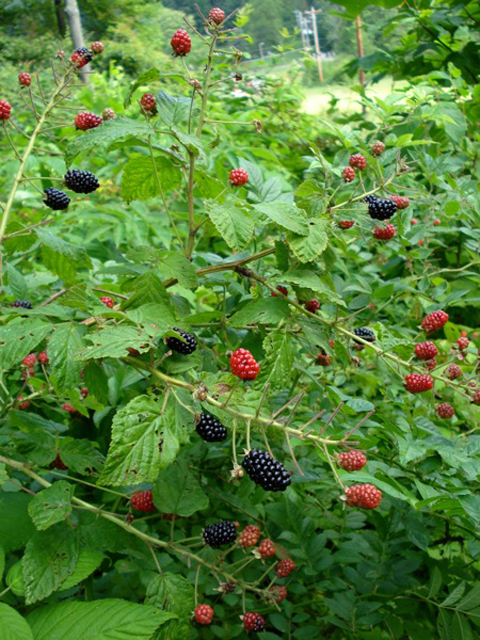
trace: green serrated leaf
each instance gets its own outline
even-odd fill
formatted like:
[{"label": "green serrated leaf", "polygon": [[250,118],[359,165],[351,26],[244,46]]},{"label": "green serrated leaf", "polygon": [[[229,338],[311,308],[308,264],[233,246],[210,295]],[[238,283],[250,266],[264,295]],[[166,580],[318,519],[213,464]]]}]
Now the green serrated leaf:
[{"label": "green serrated leaf", "polygon": [[81,363],[75,360],[75,355],[82,349],[84,345],[82,337],[86,332],[86,327],[75,323],[57,325],[48,345],[49,367],[50,373],[55,379],[55,387],[58,393],[62,393],[78,385],[80,378]]},{"label": "green serrated leaf", "polygon": [[50,487],[44,489],[36,494],[28,506],[29,513],[35,525],[38,530],[43,530],[67,518],[71,513],[72,509],[71,500],[75,486],[63,480],[59,480]]},{"label": "green serrated leaf", "polygon": [[0,369],[6,370],[17,364],[19,365],[24,357],[33,351],[37,346],[48,334],[52,329],[51,325],[39,319],[33,319],[15,318],[13,321],[6,325],[0,327]]},{"label": "green serrated leaf", "polygon": [[34,640],[34,637],[31,628],[28,623],[16,610],[4,603],[0,603],[0,627],[3,640]]},{"label": "green serrated leaf", "polygon": [[195,268],[191,261],[186,258],[184,254],[176,252],[162,252],[159,257],[160,265],[160,270],[168,277],[177,279],[180,286],[188,288],[195,288],[198,286],[198,282]]},{"label": "green serrated leaf", "polygon": [[326,248],[328,241],[328,224],[324,219],[308,220],[309,230],[308,235],[298,235],[293,233],[289,233],[287,239],[290,248],[299,261],[304,263],[312,261],[319,257]]},{"label": "green serrated leaf", "polygon": [[108,378],[103,368],[103,364],[92,361],[87,364],[84,370],[83,381],[89,392],[103,404],[108,404],[109,398]]},{"label": "green serrated leaf", "polygon": [[284,274],[284,278],[285,282],[294,284],[301,287],[310,289],[315,292],[318,296],[322,296],[330,302],[334,302],[345,307],[346,304],[331,287],[322,280],[322,277],[313,271],[309,270],[297,270]]},{"label": "green serrated leaf", "polygon": [[122,303],[122,309],[128,309],[151,303],[157,304],[169,309],[173,312],[173,308],[170,296],[159,278],[151,270],[145,273],[129,282],[128,287],[128,291],[134,291],[133,295],[127,300]]},{"label": "green serrated leaf", "polygon": [[42,244],[42,257],[45,267],[61,278],[66,283],[73,282],[77,279],[79,269],[92,269],[92,264],[84,247],[78,246],[59,238],[46,229],[36,229],[36,233]]},{"label": "green serrated leaf", "polygon": [[150,125],[140,120],[133,120],[123,116],[117,118],[103,122],[101,126],[89,130],[82,134],[79,133],[69,144],[66,151],[65,160],[67,167],[71,165],[74,159],[80,154],[84,154],[104,148],[118,140],[130,136],[134,136],[146,141],[154,132]]},{"label": "green serrated leaf", "polygon": [[12,294],[19,299],[26,299],[28,296],[28,286],[26,281],[22,274],[10,263],[7,263],[6,267],[6,271],[8,279],[8,284]]},{"label": "green serrated leaf", "polygon": [[254,205],[255,210],[266,216],[271,221],[275,223],[284,229],[288,230],[300,235],[304,236],[308,235],[310,231],[305,212],[294,205],[283,202],[277,202],[273,203],[265,203]]},{"label": "green serrated leaf", "polygon": [[431,574],[430,581],[429,598],[434,598],[438,593],[442,585],[443,580],[442,579],[442,574],[438,567],[434,567]]},{"label": "green serrated leaf", "polygon": [[161,575],[155,575],[147,586],[147,602],[158,608],[174,614],[178,618],[167,623],[165,627],[165,634],[160,636],[161,640],[165,640],[176,639],[181,640],[189,638],[191,627],[190,616],[188,612],[192,611],[195,604],[193,583],[182,576],[166,572]]},{"label": "green serrated leaf", "polygon": [[257,301],[248,304],[233,315],[229,320],[229,324],[235,327],[239,327],[250,324],[264,324],[277,323],[289,317],[290,313],[288,303],[281,298],[269,297],[271,298],[262,298]]},{"label": "green serrated leaf", "polygon": [[104,460],[103,456],[89,440],[68,437],[64,437],[58,441],[58,450],[61,458],[65,465],[71,470],[82,475],[86,475],[90,474],[94,471],[100,470]]},{"label": "green serrated leaf", "polygon": [[134,200],[141,200],[159,196],[163,190],[164,193],[177,188],[181,179],[181,173],[179,168],[173,165],[172,160],[164,156],[156,156],[154,165],[151,157],[144,155],[135,155],[129,160],[124,169],[121,186],[121,196],[126,202],[130,202]]},{"label": "green serrated leaf", "polygon": [[274,331],[265,338],[263,344],[266,354],[266,360],[268,364],[269,378],[273,387],[277,388],[285,386],[291,379],[294,355],[291,340],[290,334],[280,331]]},{"label": "green serrated leaf", "polygon": [[206,212],[217,230],[230,248],[235,251],[239,251],[243,250],[253,237],[254,227],[254,221],[248,214],[239,207],[232,203],[218,204],[215,202],[207,201],[206,206]]},{"label": "green serrated leaf", "polygon": [[129,90],[125,98],[124,103],[124,107],[126,108],[130,105],[132,96],[139,87],[145,84],[149,84],[153,82],[158,81],[161,77],[161,73],[155,66],[139,76],[130,86]]},{"label": "green serrated leaf", "polygon": [[89,549],[81,549],[79,553],[78,560],[74,570],[59,586],[59,590],[66,590],[78,584],[84,580],[95,571],[97,570],[105,557],[103,553]]},{"label": "green serrated leaf", "polygon": [[197,512],[207,508],[210,501],[203,491],[200,485],[189,470],[184,461],[180,461],[174,463],[165,470],[161,471],[153,487],[153,497],[155,506],[163,513],[174,513],[183,517],[188,517]]},{"label": "green serrated leaf", "polygon": [[157,108],[159,117],[167,126],[171,127],[186,120],[189,114],[191,105],[191,99],[184,97],[177,98],[170,95],[163,91],[159,91],[156,96]]},{"label": "green serrated leaf", "polygon": [[106,357],[119,358],[128,356],[127,347],[133,348],[142,353],[148,351],[150,347],[149,340],[149,335],[141,329],[127,326],[119,326],[115,327],[108,327],[89,335],[84,338],[95,345],[84,349],[76,354],[77,360],[83,360],[104,358]]}]

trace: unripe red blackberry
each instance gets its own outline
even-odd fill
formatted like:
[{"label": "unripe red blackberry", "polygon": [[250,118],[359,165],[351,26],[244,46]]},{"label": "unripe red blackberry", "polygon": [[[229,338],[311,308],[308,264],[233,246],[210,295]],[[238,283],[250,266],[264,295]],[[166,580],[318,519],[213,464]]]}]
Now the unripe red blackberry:
[{"label": "unripe red blackberry", "polygon": [[88,397],[89,396],[89,392],[87,387],[82,387],[80,391],[81,396],[84,398]]},{"label": "unripe red blackberry", "polygon": [[321,305],[319,301],[315,299],[314,299],[304,303],[305,308],[311,313],[315,313],[320,309]]},{"label": "unripe red blackberry", "polygon": [[437,226],[441,224],[441,220],[437,218],[438,219],[434,219],[433,222],[434,225]]},{"label": "unripe red blackberry", "polygon": [[321,366],[329,366],[331,363],[331,356],[323,352],[324,353],[319,353],[316,357],[316,364],[320,365]]},{"label": "unripe red blackberry", "polygon": [[391,224],[387,224],[384,228],[376,226],[373,234],[375,238],[380,240],[387,241],[391,239],[395,236],[395,227]]},{"label": "unripe red blackberry", "polygon": [[10,118],[11,112],[11,107],[7,100],[0,100],[0,120],[7,120]]},{"label": "unripe red blackberry", "polygon": [[444,402],[446,403],[441,403],[437,405],[437,415],[441,418],[445,419],[449,419],[453,416],[455,412],[454,408],[451,404]]},{"label": "unripe red blackberry", "polygon": [[354,154],[350,157],[349,162],[350,167],[355,167],[359,169],[359,170],[363,170],[367,167],[367,162],[364,156],[360,154]]},{"label": "unripe red blackberry", "polygon": [[31,85],[31,80],[32,82],[31,76],[29,73],[25,72],[21,72],[18,76],[19,84],[27,87]]},{"label": "unripe red blackberry", "polygon": [[116,114],[114,110],[110,108],[105,108],[102,113],[102,117],[103,121],[111,120],[116,118]]},{"label": "unripe red blackberry", "polygon": [[77,114],[74,120],[75,129],[85,131],[97,127],[103,122],[102,118],[90,112],[84,112]]},{"label": "unripe red blackberry", "polygon": [[427,341],[422,343],[418,343],[415,347],[415,354],[418,359],[423,360],[430,360],[434,358],[438,355],[438,350],[436,346],[433,342]]},{"label": "unripe red blackberry", "polygon": [[272,557],[276,554],[276,550],[273,542],[270,538],[266,538],[261,541],[258,550],[262,558],[268,558]]},{"label": "unripe red blackberry", "polygon": [[272,492],[284,491],[291,483],[291,475],[280,462],[276,460],[266,451],[259,449],[252,449],[244,458],[242,465],[245,470],[252,481],[259,485],[266,491],[274,491]]},{"label": "unripe red blackberry", "polygon": [[260,537],[261,533],[260,528],[254,525],[247,525],[239,536],[238,541],[238,545],[244,548],[251,547],[256,545]]},{"label": "unripe red blackberry", "polygon": [[466,350],[468,348],[470,341],[468,337],[463,336],[459,338],[458,338],[456,342],[460,351]]},{"label": "unripe red blackberry", "polygon": [[428,333],[435,331],[443,327],[447,322],[449,318],[448,314],[442,310],[438,310],[431,313],[426,316],[421,323],[421,327]]},{"label": "unripe red blackberry", "polygon": [[423,245],[425,241],[425,239],[420,239],[417,244],[420,246],[424,246]]},{"label": "unripe red blackberry", "polygon": [[355,222],[353,221],[349,221],[345,220],[343,221],[339,221],[339,226],[343,229],[349,229],[354,226]]},{"label": "unripe red blackberry", "polygon": [[446,373],[446,377],[450,380],[454,380],[462,376],[462,371],[460,367],[456,364],[451,364],[447,369]]},{"label": "unripe red blackberry", "polygon": [[357,471],[363,468],[367,464],[367,459],[364,454],[359,451],[355,451],[342,452],[338,454],[338,466],[350,472],[353,471]]},{"label": "unripe red blackberry", "polygon": [[63,210],[67,209],[70,203],[70,199],[64,192],[54,188],[55,187],[50,187],[44,190],[44,201],[45,205],[55,211],[59,210]]},{"label": "unripe red blackberry", "polygon": [[[279,292],[285,296],[289,295],[288,294],[288,291],[286,287],[279,285],[281,286],[277,286],[276,288]],[[271,294],[272,297],[276,297],[279,295],[272,291]]]},{"label": "unripe red blackberry", "polygon": [[355,171],[353,167],[349,166],[348,166],[344,168],[342,176],[343,176],[344,181],[348,183],[352,182],[355,178]]},{"label": "unripe red blackberry", "polygon": [[113,308],[115,304],[114,300],[109,296],[102,296],[101,295],[100,300],[103,304],[109,308]]},{"label": "unripe red blackberry", "polygon": [[133,509],[146,513],[151,512],[155,510],[155,506],[153,502],[153,495],[151,490],[144,490],[146,491],[138,492],[134,493],[131,498],[130,503]]},{"label": "unripe red blackberry", "polygon": [[372,155],[376,156],[380,156],[384,151],[385,149],[385,145],[384,143],[380,141],[376,141],[372,146],[371,151],[372,151]]},{"label": "unripe red blackberry", "polygon": [[276,567],[275,572],[278,576],[283,578],[288,576],[291,572],[295,570],[296,566],[295,562],[288,558],[283,560],[279,561]]},{"label": "unripe red blackberry", "polygon": [[480,405],[480,388],[474,392],[472,399],[472,402],[477,405]]},{"label": "unripe red blackberry", "polygon": [[256,378],[259,372],[260,368],[254,357],[248,350],[239,347],[232,355],[229,360],[231,370],[232,374],[243,380],[252,380]]},{"label": "unripe red blackberry", "polygon": [[104,46],[102,42],[98,41],[95,41],[91,43],[90,47],[92,52],[97,55],[102,53],[104,49]]},{"label": "unripe red blackberry", "polygon": [[140,101],[141,106],[142,106],[145,111],[152,111],[155,109],[156,105],[156,101],[155,97],[151,94],[149,93],[145,93],[142,97]]},{"label": "unripe red blackberry", "polygon": [[30,353],[30,354],[24,357],[22,361],[22,364],[27,367],[32,367],[35,365],[37,357],[34,353]]},{"label": "unripe red blackberry", "polygon": [[204,543],[213,548],[218,548],[227,544],[229,544],[235,541],[237,537],[237,531],[234,523],[230,521],[223,521],[206,526],[203,531]]},{"label": "unripe red blackberry", "polygon": [[18,396],[17,400],[19,403],[18,407],[20,411],[21,410],[25,410],[29,408],[31,403],[27,400],[23,400],[23,398],[22,396]]},{"label": "unripe red blackberry", "polygon": [[246,612],[243,616],[243,622],[244,628],[248,631],[260,632],[265,629],[266,623],[263,617],[259,614],[255,612]]},{"label": "unripe red blackberry", "polygon": [[213,608],[206,604],[202,604],[197,606],[194,610],[194,614],[196,622],[203,625],[207,625],[211,624],[213,618],[214,612]]},{"label": "unripe red blackberry", "polygon": [[40,363],[45,365],[49,364],[49,358],[46,351],[43,351],[38,354],[38,359]]},{"label": "unripe red blackberry", "polygon": [[71,56],[71,61],[77,68],[81,68],[87,64],[91,61],[93,57],[86,47],[83,47],[76,50]]},{"label": "unripe red blackberry", "polygon": [[178,29],[171,39],[171,45],[175,56],[184,56],[188,54],[191,50],[191,39],[188,33],[182,29]]},{"label": "unripe red blackberry", "polygon": [[77,411],[74,406],[70,403],[64,403],[61,408],[67,412],[74,415],[77,414]]},{"label": "unripe red blackberry", "polygon": [[239,168],[231,171],[230,173],[229,180],[232,185],[236,187],[244,186],[248,181],[248,173],[245,169]]},{"label": "unripe red blackberry", "polygon": [[217,25],[219,25],[224,21],[225,17],[225,12],[220,8],[216,7],[211,9],[208,15],[208,20],[212,21],[213,22]]},{"label": "unripe red blackberry", "polygon": [[415,225],[418,224],[419,221],[417,220],[419,219],[413,218],[411,220],[411,225]]},{"label": "unripe red blackberry", "polygon": [[371,484],[358,484],[346,488],[345,492],[347,500],[347,506],[354,507],[356,506],[360,508],[369,510],[377,508],[380,504],[382,499],[382,492],[373,485]]},{"label": "unripe red blackberry", "polygon": [[269,588],[269,592],[271,592],[275,601],[277,602],[281,602],[286,599],[288,594],[287,589],[285,586],[281,585],[273,585],[273,586]]},{"label": "unripe red blackberry", "polygon": [[406,390],[412,393],[420,393],[429,390],[433,388],[433,379],[427,374],[423,374],[413,373],[405,375],[405,382],[404,382]]},{"label": "unripe red blackberry", "polygon": [[52,469],[67,470],[68,468],[61,459],[60,455],[58,452],[55,460],[50,463],[49,467]]},{"label": "unripe red blackberry", "polygon": [[181,337],[182,339],[173,336],[166,339],[166,343],[168,348],[180,354],[185,355],[189,355],[195,351],[197,347],[197,342],[194,336],[186,332],[181,330],[177,327],[173,327],[173,331],[177,332]]},{"label": "unripe red blackberry", "polygon": [[396,204],[398,210],[408,208],[410,201],[408,197],[404,196],[395,195],[390,197],[390,200]]}]

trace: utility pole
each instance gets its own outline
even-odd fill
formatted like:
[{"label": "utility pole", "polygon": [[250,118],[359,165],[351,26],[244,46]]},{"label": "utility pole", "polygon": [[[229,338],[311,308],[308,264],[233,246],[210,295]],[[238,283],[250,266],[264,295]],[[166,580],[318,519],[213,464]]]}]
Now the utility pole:
[{"label": "utility pole", "polygon": [[[363,43],[361,25],[362,27],[360,14],[356,19],[357,46],[358,51],[359,63],[360,65],[360,59],[363,58],[364,53],[363,50]],[[363,69],[359,68],[359,80],[362,87],[365,87],[365,74]]]},{"label": "utility pole", "polygon": [[312,21],[314,41],[317,60],[319,76],[320,82],[323,82],[323,74],[321,54],[319,43],[317,27],[317,10],[316,12],[313,6],[312,6],[310,11],[305,12],[310,15]]}]

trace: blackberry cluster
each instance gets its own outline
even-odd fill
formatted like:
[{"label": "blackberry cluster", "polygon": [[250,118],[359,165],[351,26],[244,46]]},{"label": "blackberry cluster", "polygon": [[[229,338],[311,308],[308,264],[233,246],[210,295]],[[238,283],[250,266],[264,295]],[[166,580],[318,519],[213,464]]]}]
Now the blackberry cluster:
[{"label": "blackberry cluster", "polygon": [[64,177],[66,187],[77,193],[87,194],[95,191],[100,186],[98,181],[94,174],[88,171],[76,170],[68,170]]},{"label": "blackberry cluster", "polygon": [[230,521],[223,521],[206,526],[203,531],[204,543],[213,548],[218,548],[224,545],[229,544],[235,541],[237,537],[237,531],[234,522]]},{"label": "blackberry cluster", "polygon": [[27,301],[24,301],[18,300],[10,304],[10,307],[19,307],[27,309],[31,309],[33,308],[31,303]]},{"label": "blackberry cluster", "polygon": [[85,46],[76,50],[71,56],[71,60],[73,64],[80,68],[84,66],[90,62],[93,58],[93,56]]},{"label": "blackberry cluster", "polygon": [[[376,338],[374,332],[366,328],[355,328],[354,331],[355,335],[369,342],[375,342]],[[355,340],[356,343],[361,344],[360,342]]]},{"label": "blackberry cluster", "polygon": [[364,197],[364,201],[368,204],[368,214],[373,219],[383,221],[391,218],[397,212],[397,205],[392,200],[378,198],[372,195]]},{"label": "blackberry cluster", "polygon": [[252,449],[245,457],[242,463],[243,467],[249,476],[251,480],[258,484],[266,491],[271,491],[276,492],[281,491],[285,491],[291,482],[291,478],[290,474],[281,463],[274,459],[268,452],[258,449]]},{"label": "blackberry cluster", "polygon": [[210,414],[206,413],[202,413],[198,423],[196,426],[196,430],[199,436],[206,442],[220,442],[225,440],[227,436],[227,429],[219,420]]},{"label": "blackberry cluster", "polygon": [[52,187],[50,187],[44,190],[45,198],[44,196],[44,201],[47,207],[51,208],[53,210],[63,210],[67,209],[70,203],[70,199],[64,192],[59,190]]},{"label": "blackberry cluster", "polygon": [[176,327],[174,327],[173,330],[181,335],[184,340],[183,341],[178,338],[174,337],[168,337],[166,340],[167,346],[171,349],[176,352],[184,355],[188,355],[192,353],[196,350],[197,344],[196,340],[193,335],[183,331]]}]

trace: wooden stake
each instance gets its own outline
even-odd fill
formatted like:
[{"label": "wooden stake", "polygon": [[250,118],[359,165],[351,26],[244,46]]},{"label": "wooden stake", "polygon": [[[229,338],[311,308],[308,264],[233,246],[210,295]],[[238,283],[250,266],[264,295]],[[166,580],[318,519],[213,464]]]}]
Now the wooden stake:
[{"label": "wooden stake", "polygon": [[311,15],[312,19],[313,31],[315,48],[317,59],[318,69],[320,82],[323,82],[323,74],[321,54],[319,43],[317,27],[317,21],[316,12],[313,6],[311,9],[312,10],[305,12]]},{"label": "wooden stake", "polygon": [[[364,54],[363,49],[363,44],[361,26],[361,18],[359,14],[356,19],[357,46],[358,51],[359,63]],[[364,72],[360,67],[359,72],[359,76],[360,84],[365,88],[365,74]]]}]

